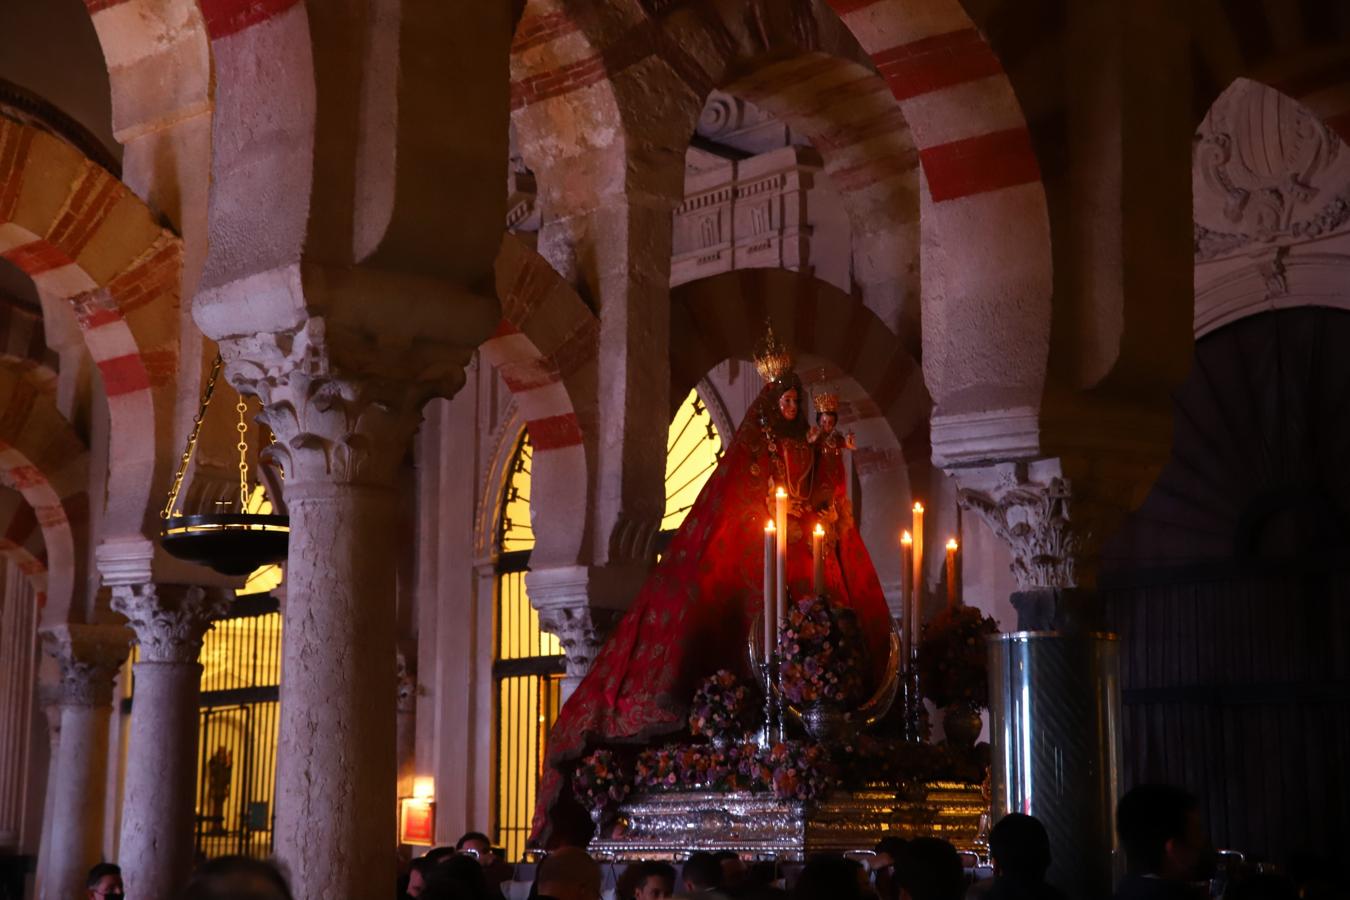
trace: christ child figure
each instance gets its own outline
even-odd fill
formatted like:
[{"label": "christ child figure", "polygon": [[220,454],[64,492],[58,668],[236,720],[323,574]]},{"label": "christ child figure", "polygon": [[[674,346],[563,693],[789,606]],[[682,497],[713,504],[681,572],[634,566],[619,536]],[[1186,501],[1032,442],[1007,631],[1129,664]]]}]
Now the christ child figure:
[{"label": "christ child figure", "polygon": [[843,451],[857,449],[856,439],[852,432],[842,433],[838,430],[838,396],[832,393],[822,392],[815,395],[816,423],[808,432],[807,439],[814,449],[813,483],[811,494],[811,504],[818,518],[825,527],[827,544],[831,543],[840,517],[851,520],[851,508],[848,498],[848,481],[844,463]]}]

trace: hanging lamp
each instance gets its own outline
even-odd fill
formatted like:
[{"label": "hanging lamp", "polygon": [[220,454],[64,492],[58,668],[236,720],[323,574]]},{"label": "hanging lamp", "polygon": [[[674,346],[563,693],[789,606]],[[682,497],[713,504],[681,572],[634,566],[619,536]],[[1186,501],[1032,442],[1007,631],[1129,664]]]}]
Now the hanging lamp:
[{"label": "hanging lamp", "polygon": [[236,428],[238,435],[239,504],[237,512],[217,512],[186,515],[177,506],[187,469],[196,447],[203,421],[211,401],[223,364],[219,353],[215,359],[174,480],[161,515],[163,522],[161,545],[168,553],[180,559],[206,566],[226,576],[245,576],[262,566],[284,561],[288,553],[289,516],[249,512],[251,492],[248,478],[246,402],[241,396],[236,408],[239,418]]}]

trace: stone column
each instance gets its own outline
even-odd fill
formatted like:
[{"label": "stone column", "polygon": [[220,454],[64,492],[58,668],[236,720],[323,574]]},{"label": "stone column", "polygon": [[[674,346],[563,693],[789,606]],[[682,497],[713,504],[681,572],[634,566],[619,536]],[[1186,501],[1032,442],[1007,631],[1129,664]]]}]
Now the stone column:
[{"label": "stone column", "polygon": [[3,596],[0,600],[0,851],[16,849],[19,845],[27,794],[31,711],[34,683],[35,618],[37,604],[25,576],[11,564],[5,563]]},{"label": "stone column", "polygon": [[[596,153],[548,166],[544,175],[549,191],[546,220],[539,236],[539,252],[599,310],[599,351],[595,390],[594,457],[593,481],[588,507],[591,541],[578,557],[552,560],[537,550],[527,582],[530,597],[545,629],[558,635],[567,656],[567,674],[561,691],[564,701],[580,681],[614,623],[632,601],[654,561],[654,542],[664,512],[666,444],[672,410],[669,395],[669,295],[673,212],[683,190],[683,161],[654,150],[651,158],[625,160]],[[627,171],[625,184],[595,183],[595,172],[611,173]],[[547,487],[537,480],[532,488],[536,497]]]},{"label": "stone column", "polygon": [[135,685],[125,777],[119,855],[127,890],[132,896],[169,897],[180,891],[190,872],[193,854],[195,794],[201,670],[199,659],[203,635],[226,609],[227,597],[223,591],[191,586],[144,584],[112,586],[112,608],[127,618],[142,652],[134,667]]},{"label": "stone column", "polygon": [[101,860],[107,777],[109,724],[115,676],[128,655],[131,633],[123,627],[70,624],[43,631],[47,649],[61,666],[61,713],[60,738],[49,777],[52,781],[50,847],[47,882],[38,886],[41,900],[68,900],[83,893],[87,869]]},{"label": "stone column", "polygon": [[[1109,638],[1102,640],[1103,615],[1094,591],[1102,544],[1117,528],[1132,505],[1132,496],[1152,482],[1153,466],[1098,457],[1094,459],[1053,458],[957,472],[960,506],[977,514],[1010,548],[1019,589],[1011,599],[1018,613],[1018,630],[1039,634],[991,651],[992,722],[1016,722],[1026,729],[1020,740],[1008,741],[1002,728],[994,728],[994,819],[1016,809],[1041,818],[1057,851],[1048,879],[1071,896],[1103,896],[1110,893],[1119,746],[1119,682]],[[1019,673],[1021,691],[1009,691],[1009,671]],[[1031,774],[1010,779],[1011,772]]]},{"label": "stone column", "polygon": [[54,774],[60,739],[61,703],[62,686],[58,683],[40,682],[36,688],[36,701],[43,713],[47,728],[49,742],[48,755],[48,769],[45,785],[44,799],[39,840],[36,875],[38,886],[44,885],[50,876],[48,870],[51,863],[51,831],[53,802],[55,791]]},{"label": "stone column", "polygon": [[289,870],[295,896],[339,898],[377,896],[393,885],[397,769],[396,622],[393,605],[397,563],[394,476],[411,443],[423,403],[434,393],[451,394],[459,385],[335,373],[321,322],[313,320],[294,335],[258,337],[251,360],[232,356],[238,346],[225,345],[231,381],[263,400],[263,420],[278,437],[274,448],[284,466],[290,524],[274,848]]},{"label": "stone column", "polygon": [[[640,179],[655,184],[665,181],[664,189],[645,192],[629,185],[626,191],[596,197],[601,205],[546,221],[540,236],[540,253],[598,307],[600,326],[596,394],[596,467],[591,512],[595,542],[590,561],[610,568],[637,567],[645,570],[653,556],[653,542],[664,511],[665,451],[671,412],[669,400],[669,282],[672,218],[683,169],[682,159],[676,169],[643,174]],[[566,177],[564,173],[550,173],[551,180]]]}]

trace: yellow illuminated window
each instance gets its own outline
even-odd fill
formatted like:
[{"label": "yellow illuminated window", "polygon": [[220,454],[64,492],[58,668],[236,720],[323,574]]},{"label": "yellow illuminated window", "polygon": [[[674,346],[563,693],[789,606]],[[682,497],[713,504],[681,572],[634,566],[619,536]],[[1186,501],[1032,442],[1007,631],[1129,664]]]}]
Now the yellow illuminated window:
[{"label": "yellow illuminated window", "polygon": [[565,663],[557,636],[542,631],[537,613],[529,601],[525,579],[534,538],[530,515],[531,444],[527,433],[521,437],[502,494],[498,527],[498,575],[496,589],[496,627],[494,672],[497,725],[495,795],[497,841],[511,861],[521,858],[528,838],[538,784],[544,765],[548,731],[556,719],[561,699],[561,678]]},{"label": "yellow illuminated window", "polygon": [[[498,576],[496,588],[496,630],[494,671],[497,709],[496,821],[497,839],[511,861],[521,858],[529,835],[537,787],[545,761],[548,732],[559,711],[564,658],[557,637],[541,630],[538,615],[529,601],[525,580],[534,539],[530,506],[532,447],[527,432],[520,440],[502,492],[498,526]],[[721,440],[705,405],[696,392],[692,390],[677,412],[668,432],[665,511],[661,525],[663,532],[677,528],[715,468],[721,453]]]},{"label": "yellow illuminated window", "polygon": [[722,453],[722,443],[709,411],[695,389],[691,391],[679,408],[669,428],[665,482],[666,490],[665,510],[661,524],[661,531],[674,531],[681,524],[705,483],[713,473]]},{"label": "yellow illuminated window", "polygon": [[503,554],[517,552],[526,552],[532,549],[535,542],[530,508],[531,470],[533,458],[532,445],[527,431],[520,440],[508,474],[507,481],[503,494],[499,527],[498,551]]}]

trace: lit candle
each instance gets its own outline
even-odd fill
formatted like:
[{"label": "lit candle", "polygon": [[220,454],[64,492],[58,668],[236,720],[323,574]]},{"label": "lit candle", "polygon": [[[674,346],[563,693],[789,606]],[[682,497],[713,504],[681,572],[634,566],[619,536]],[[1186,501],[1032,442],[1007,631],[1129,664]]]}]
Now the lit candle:
[{"label": "lit candle", "polygon": [[817,595],[823,595],[825,586],[823,544],[825,532],[821,524],[816,523],[813,533],[813,560],[814,590]]},{"label": "lit candle", "polygon": [[917,634],[914,630],[913,615],[912,579],[913,569],[912,559],[913,549],[913,538],[910,532],[906,530],[901,535],[902,573],[901,608],[900,612],[902,647],[902,656],[905,666],[909,665],[917,640]]},{"label": "lit candle", "polygon": [[778,537],[777,545],[776,576],[775,635],[781,630],[786,614],[786,561],[788,540],[787,505],[787,493],[784,488],[778,487],[775,494],[776,504],[776,529]]},{"label": "lit candle", "polygon": [[925,589],[923,569],[924,537],[924,508],[922,502],[915,502],[913,506],[913,556],[912,579],[912,594],[914,599],[915,615],[916,622],[922,619],[923,601]]},{"label": "lit candle", "polygon": [[764,650],[763,659],[767,662],[774,649],[776,615],[775,602],[776,531],[773,520],[769,520],[766,524],[764,538],[764,576],[763,599],[763,622],[762,635]]},{"label": "lit candle", "polygon": [[947,587],[947,599],[949,607],[954,607],[958,604],[956,557],[958,549],[958,544],[954,537],[946,542],[946,565]]}]

